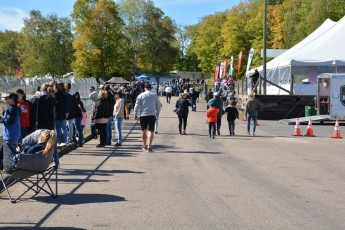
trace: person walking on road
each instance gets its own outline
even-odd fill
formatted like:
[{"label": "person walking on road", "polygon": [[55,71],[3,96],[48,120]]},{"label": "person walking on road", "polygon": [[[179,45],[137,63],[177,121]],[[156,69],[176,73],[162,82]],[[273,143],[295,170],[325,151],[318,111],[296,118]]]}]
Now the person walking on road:
[{"label": "person walking on road", "polygon": [[254,94],[250,94],[249,98],[246,105],[245,112],[245,113],[247,117],[247,132],[249,136],[250,134],[250,123],[252,119],[253,121],[253,131],[252,136],[255,136],[256,127],[257,119],[257,113],[261,106],[258,100],[256,99]]},{"label": "person walking on road", "polygon": [[209,132],[209,137],[214,139],[215,138],[216,130],[216,126],[219,109],[213,106],[210,106],[208,110],[206,111],[206,115],[208,120]]},{"label": "person walking on road", "polygon": [[171,101],[172,91],[172,87],[168,85],[165,87],[166,99],[166,100],[169,105]]},{"label": "person walking on road", "polygon": [[122,97],[122,92],[120,91],[116,91],[115,94],[115,100],[116,102],[114,106],[114,110],[113,114],[115,119],[115,127],[117,134],[118,141],[115,144],[115,146],[121,146],[122,142],[122,124],[124,117],[124,111],[125,105],[124,100]]},{"label": "person walking on road", "polygon": [[[182,93],[181,96],[176,102],[175,106],[176,110],[176,114],[178,115],[179,123],[179,131],[180,135],[186,135],[186,131],[188,114],[189,112],[188,107],[192,105],[188,99],[187,100],[188,94],[186,93]],[[183,133],[182,130],[182,122],[183,124]]]},{"label": "person walking on road", "polygon": [[224,114],[223,105],[223,101],[220,97],[220,96],[219,92],[214,92],[214,98],[209,101],[207,105],[216,107],[219,111],[217,117],[217,134],[220,135],[221,121],[222,115]]},{"label": "person walking on road", "polygon": [[154,131],[156,118],[159,114],[161,109],[161,104],[159,98],[157,94],[151,91],[152,86],[148,83],[144,83],[144,92],[140,94],[137,98],[136,103],[134,109],[135,120],[139,119],[142,131],[142,137],[143,143],[142,150],[149,152],[152,152],[152,144],[154,136]]},{"label": "person walking on road", "polygon": [[235,134],[234,132],[235,128],[235,120],[239,118],[239,114],[237,108],[235,107],[236,105],[236,101],[231,99],[230,104],[225,110],[225,113],[227,113],[227,119],[229,128],[230,136],[236,135]]}]

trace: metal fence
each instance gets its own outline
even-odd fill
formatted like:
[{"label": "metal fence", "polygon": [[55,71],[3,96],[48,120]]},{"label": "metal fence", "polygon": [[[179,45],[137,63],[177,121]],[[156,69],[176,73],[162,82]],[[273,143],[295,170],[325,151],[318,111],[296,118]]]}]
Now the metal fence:
[{"label": "metal fence", "polygon": [[[38,87],[45,83],[50,83],[48,82],[54,81],[66,83],[71,83],[72,88],[71,89],[73,93],[78,91],[79,92],[88,116],[86,127],[89,127],[90,121],[90,116],[93,110],[91,101],[88,96],[89,94],[89,87],[94,86],[97,90],[97,82],[95,78],[76,78],[72,77],[66,78],[57,78],[35,77],[26,77],[8,76],[0,75],[0,88],[1,98],[5,94],[12,92],[16,92],[15,91],[20,88],[26,93],[28,101],[32,98],[37,90]],[[2,133],[0,130],[0,137]]]}]

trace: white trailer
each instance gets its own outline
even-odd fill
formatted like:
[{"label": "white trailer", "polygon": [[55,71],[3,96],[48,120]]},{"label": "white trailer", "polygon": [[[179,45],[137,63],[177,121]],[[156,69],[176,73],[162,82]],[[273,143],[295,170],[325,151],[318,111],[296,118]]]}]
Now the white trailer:
[{"label": "white trailer", "polygon": [[318,115],[329,115],[330,120],[345,120],[345,73],[334,74],[326,73],[318,75],[317,80],[318,89],[316,99],[316,106]]},{"label": "white trailer", "polygon": [[[299,122],[308,122],[310,118],[313,121],[319,121],[321,122],[326,121],[345,120],[345,73],[325,73],[317,76],[317,94],[315,97],[316,112],[317,116],[303,117],[299,118]],[[282,123],[294,124],[297,118],[291,119],[281,120]]]}]

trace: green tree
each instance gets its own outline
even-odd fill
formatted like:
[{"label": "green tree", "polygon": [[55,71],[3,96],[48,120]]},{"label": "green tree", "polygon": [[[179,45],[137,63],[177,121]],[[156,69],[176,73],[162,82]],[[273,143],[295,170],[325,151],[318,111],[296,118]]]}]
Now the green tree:
[{"label": "green tree", "polygon": [[224,43],[221,34],[221,29],[226,19],[226,12],[221,12],[203,17],[199,23],[188,27],[189,33],[191,34],[192,38],[191,44],[189,50],[190,53],[195,53],[197,56],[200,62],[199,66],[203,72],[208,73],[214,72],[213,71],[215,64],[224,60],[225,56],[221,54],[220,49]]},{"label": "green tree", "polygon": [[18,46],[18,51],[20,56],[20,60],[25,73],[30,76],[37,75],[44,75],[49,74],[53,76],[61,75],[65,72],[71,71],[70,65],[73,51],[72,46],[73,36],[71,28],[71,21],[67,18],[59,18],[55,15],[50,15],[44,18],[39,11],[32,10],[29,18],[24,19],[24,27],[22,31],[22,38]]},{"label": "green tree", "polygon": [[131,63],[128,58],[129,48],[128,41],[123,32],[124,28],[124,23],[119,14],[118,7],[114,1],[110,0],[77,0],[74,5],[72,16],[75,24],[76,38],[73,44],[75,51],[75,60],[72,64],[76,76],[88,77],[92,76],[101,77],[106,81],[106,77],[114,73],[118,73],[123,74],[131,70]]},{"label": "green tree", "polygon": [[[254,66],[260,59],[258,55],[257,55],[262,47],[262,43],[263,31],[262,27],[263,23],[263,18],[262,9],[263,5],[257,1],[255,1],[251,3],[246,2],[242,2],[232,8],[227,14],[226,21],[222,29],[222,36],[224,43],[222,50],[221,50],[224,56],[229,57],[231,53],[234,57],[234,68],[236,69],[236,64],[238,60],[238,55],[241,50],[242,52],[242,62],[239,76],[236,76],[237,79],[244,75],[247,63],[248,58],[248,54],[251,48],[255,48],[255,53],[253,63]],[[238,71],[234,71],[235,75]]]},{"label": "green tree", "polygon": [[15,75],[17,70],[18,72],[20,68],[20,64],[18,59],[17,50],[17,44],[20,36],[18,32],[10,31],[5,30],[7,31],[1,32],[0,30],[0,74],[9,75]]},{"label": "green tree", "polygon": [[133,60],[133,71],[137,71],[138,67],[139,55],[141,51],[142,53],[143,47],[145,34],[144,27],[144,14],[146,6],[146,0],[121,0],[119,3],[120,14],[125,23],[125,29],[124,31],[130,42],[131,53]]},{"label": "green tree", "polygon": [[179,50],[178,54],[177,61],[176,69],[180,71],[187,71],[187,49],[189,45],[191,38],[188,34],[187,30],[187,26],[181,25],[180,24],[177,28],[176,32],[176,36],[175,34],[179,46]]},{"label": "green tree", "polygon": [[176,28],[173,21],[170,17],[164,16],[164,12],[159,8],[154,6],[153,1],[149,0],[146,5],[144,13],[144,24],[143,26],[145,33],[144,37],[145,41],[143,45],[143,51],[140,55],[140,60],[143,68],[148,69],[153,72],[159,71],[161,72],[165,71],[172,70],[176,61],[176,58],[178,54],[178,49],[175,36]]}]

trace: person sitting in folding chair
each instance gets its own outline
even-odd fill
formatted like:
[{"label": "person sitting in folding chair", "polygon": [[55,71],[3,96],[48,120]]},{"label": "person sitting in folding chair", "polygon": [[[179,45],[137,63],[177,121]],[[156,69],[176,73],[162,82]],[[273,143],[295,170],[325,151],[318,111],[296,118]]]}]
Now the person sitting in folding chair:
[{"label": "person sitting in folding chair", "polygon": [[22,151],[19,153],[15,154],[14,158],[15,164],[20,160],[21,155],[24,155],[35,154],[41,151],[42,151],[43,156],[48,157],[49,153],[50,155],[54,149],[56,140],[56,132],[53,130],[44,130],[42,131],[41,131],[39,136],[38,137],[37,142],[34,146],[26,145],[22,146],[23,149],[16,149]]},{"label": "person sitting in folding chair", "polygon": [[[56,149],[56,134],[54,130],[38,130],[23,139],[23,145],[22,149],[16,148],[17,152],[13,152],[13,149],[7,147],[7,145],[4,145],[2,154],[3,158],[3,169],[0,168],[0,177],[3,187],[4,188],[0,188],[0,193],[6,191],[11,202],[15,202],[21,198],[25,194],[29,191],[34,191],[36,196],[42,190],[53,197],[57,197],[57,164],[52,163],[54,149]],[[17,198],[12,198],[8,188],[16,182],[20,182],[28,188]],[[56,178],[55,180],[56,184],[54,193],[48,181],[55,172]]]}]

